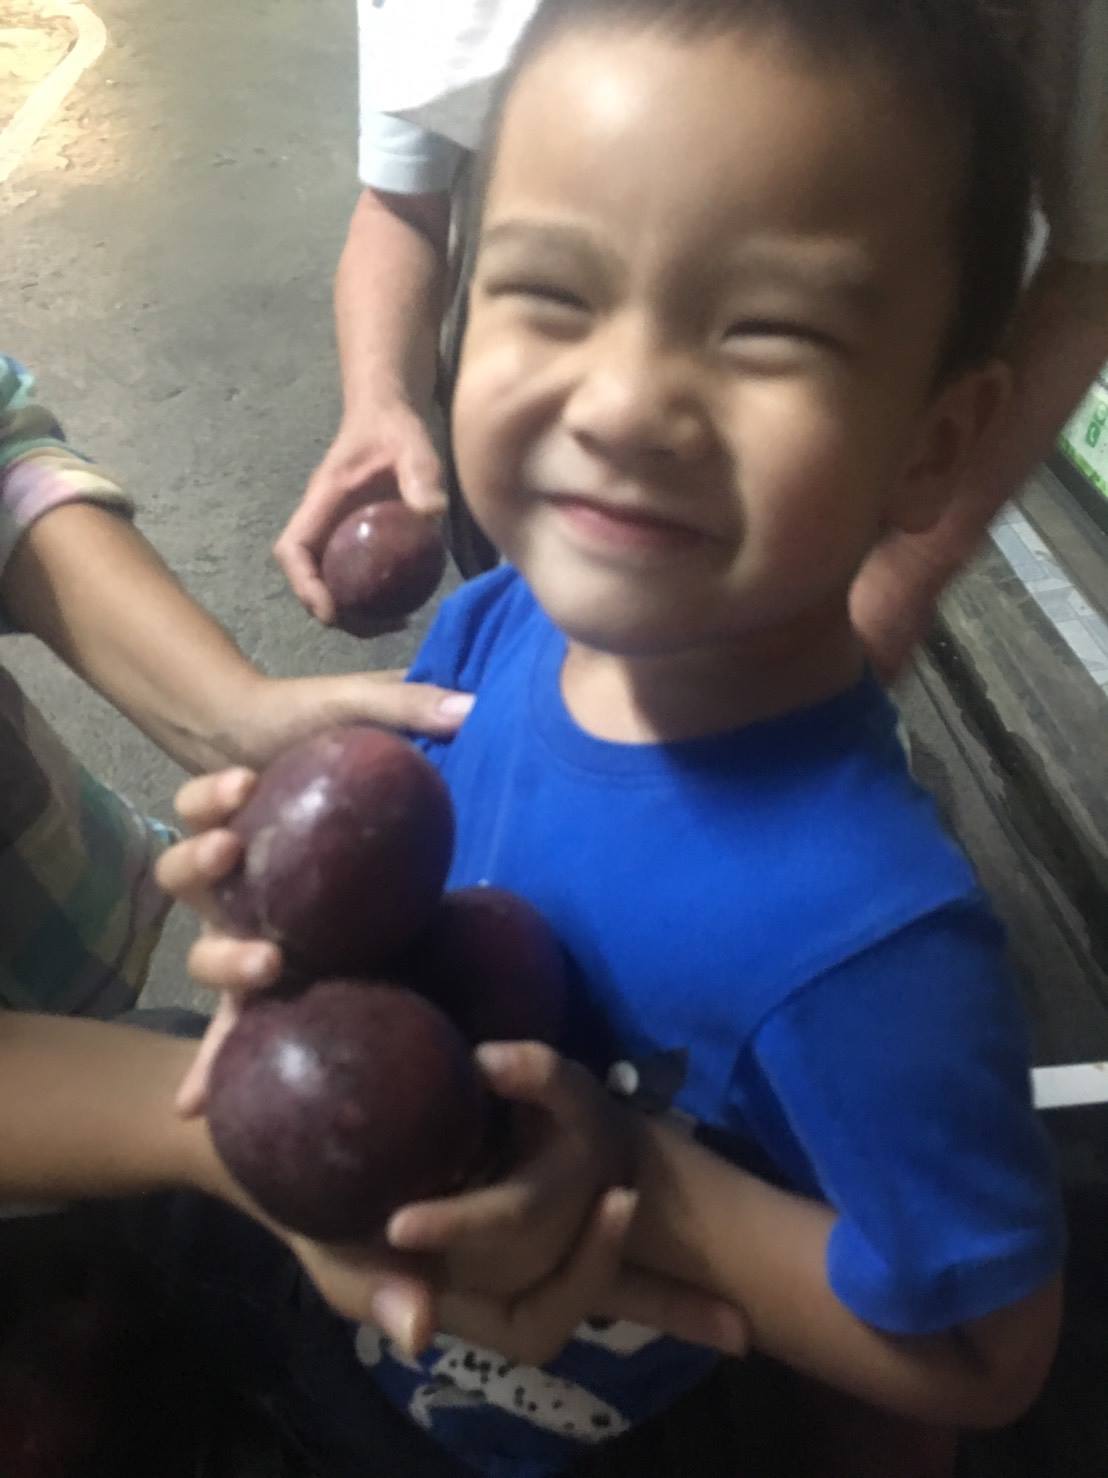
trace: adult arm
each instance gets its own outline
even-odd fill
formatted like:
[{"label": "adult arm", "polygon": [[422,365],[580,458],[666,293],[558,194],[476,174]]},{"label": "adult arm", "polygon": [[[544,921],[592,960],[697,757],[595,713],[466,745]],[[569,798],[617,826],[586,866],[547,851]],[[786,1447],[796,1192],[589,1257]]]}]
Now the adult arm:
[{"label": "adult arm", "polygon": [[1108,263],[1081,263],[1053,255],[1044,262],[1028,290],[1015,327],[1010,355],[1014,378],[1012,399],[1001,424],[982,449],[982,456],[938,523],[925,534],[893,534],[877,547],[863,566],[852,593],[852,615],[878,670],[889,680],[896,677],[930,626],[938,600],[948,584],[974,558],[994,517],[1051,451],[1060,432],[1108,356]]},{"label": "adult arm", "polygon": [[77,1018],[0,1011],[0,1180],[0,1202],[36,1202],[137,1194],[191,1184],[231,1199],[235,1194],[213,1150],[203,1121],[182,1121],[173,1110],[174,1085],[195,1049],[193,1044],[129,1027]]},{"label": "adult arm", "polygon": [[[347,1281],[366,1278],[354,1249],[331,1249],[283,1230],[264,1215],[230,1176],[215,1150],[205,1119],[180,1119],[173,1107],[174,1087],[196,1048],[194,1043],[129,1025],[17,1012],[0,1012],[0,1188],[0,1203],[34,1203],[131,1197],[165,1190],[193,1190],[213,1196],[249,1216],[287,1244],[328,1299],[338,1304]],[[391,1285],[405,1289],[416,1308],[430,1303],[425,1283],[406,1276],[407,1263],[383,1253],[365,1254],[364,1263],[381,1271],[388,1266]]]},{"label": "adult arm", "polygon": [[216,620],[186,592],[147,541],[129,522],[104,508],[81,502],[59,505],[37,519],[23,535],[0,577],[0,602],[15,624],[43,640],[70,666],[186,769],[201,770],[233,763],[263,764],[273,753],[304,734],[332,722],[367,719],[399,727],[444,734],[457,727],[461,714],[440,688],[402,683],[392,674],[354,674],[302,679],[268,679],[246,658]]},{"label": "adult arm", "polygon": [[295,593],[310,612],[322,621],[333,621],[334,605],[318,573],[318,562],[328,535],[345,513],[375,497],[399,494],[418,512],[437,515],[446,509],[441,465],[425,424],[435,383],[438,334],[444,306],[450,206],[446,188],[408,194],[366,186],[355,207],[335,282],[335,315],[342,381],[343,416],[337,433],[273,550]]},{"label": "adult arm", "polygon": [[366,187],[358,199],[336,276],[335,313],[343,391],[344,427],[368,423],[382,404],[397,400],[426,415],[435,385],[438,331],[444,304],[449,206],[447,191],[406,194]]}]

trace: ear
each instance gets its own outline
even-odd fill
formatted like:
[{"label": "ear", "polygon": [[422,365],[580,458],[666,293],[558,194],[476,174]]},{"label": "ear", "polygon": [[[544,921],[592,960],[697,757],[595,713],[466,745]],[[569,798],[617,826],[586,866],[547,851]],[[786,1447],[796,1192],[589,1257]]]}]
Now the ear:
[{"label": "ear", "polygon": [[887,524],[908,533],[921,533],[932,527],[940,518],[983,449],[1000,430],[1012,394],[1012,372],[1006,363],[996,358],[953,379],[938,390],[919,425],[887,509]]}]

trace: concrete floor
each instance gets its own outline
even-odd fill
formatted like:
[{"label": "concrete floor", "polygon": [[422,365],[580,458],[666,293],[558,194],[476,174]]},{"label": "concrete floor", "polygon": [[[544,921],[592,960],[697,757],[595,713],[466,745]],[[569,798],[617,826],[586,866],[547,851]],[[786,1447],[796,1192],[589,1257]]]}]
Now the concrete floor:
[{"label": "concrete floor", "polygon": [[[366,644],[321,628],[304,615],[269,556],[270,548],[333,431],[339,411],[330,304],[332,274],[356,192],[355,16],[351,0],[199,0],[91,0],[108,33],[107,45],[0,190],[4,229],[3,347],[37,371],[44,400],[59,412],[73,441],[110,467],[141,502],[140,525],[195,594],[224,622],[249,654],[273,673],[296,674],[404,664],[426,618],[410,633]],[[180,771],[34,644],[19,638],[4,643],[4,659],[93,770],[156,813],[167,817]],[[60,35],[72,26],[49,0],[7,0],[1,22],[0,130],[61,49]],[[175,918],[154,965],[151,1003],[189,998],[180,961],[191,925]]]}]

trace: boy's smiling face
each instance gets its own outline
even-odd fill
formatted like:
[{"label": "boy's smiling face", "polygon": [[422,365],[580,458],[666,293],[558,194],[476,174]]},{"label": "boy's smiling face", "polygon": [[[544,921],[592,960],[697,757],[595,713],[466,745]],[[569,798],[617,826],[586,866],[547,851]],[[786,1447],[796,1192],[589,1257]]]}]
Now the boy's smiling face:
[{"label": "boy's smiling face", "polygon": [[525,71],[508,100],[487,197],[454,412],[454,435],[461,482],[476,516],[569,638],[588,647],[635,657],[667,656],[838,621],[846,627],[846,595],[852,575],[885,526],[926,522],[934,514],[966,435],[933,381],[957,294],[953,184],[960,174],[955,144],[889,80],[861,64],[826,74],[781,42],[760,36],[692,42],[592,28],[553,42]]}]

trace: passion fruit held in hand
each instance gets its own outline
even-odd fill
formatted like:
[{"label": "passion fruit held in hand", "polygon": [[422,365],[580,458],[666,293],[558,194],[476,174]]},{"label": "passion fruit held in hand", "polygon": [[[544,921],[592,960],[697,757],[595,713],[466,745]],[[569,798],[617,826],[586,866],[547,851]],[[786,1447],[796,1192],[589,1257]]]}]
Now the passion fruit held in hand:
[{"label": "passion fruit held in hand", "polygon": [[335,624],[358,638],[376,635],[388,623],[398,621],[418,609],[435,593],[445,569],[446,551],[437,527],[429,518],[416,514],[396,498],[359,508],[338,524],[325,547],[321,560],[321,575],[336,605]]},{"label": "passion fruit held in hand", "polygon": [[386,984],[334,978],[295,992],[269,991],[250,1002],[216,1057],[209,1084],[208,1122],[215,1148],[237,1181],[269,1215],[288,1228],[325,1241],[363,1240],[379,1233],[392,1212],[407,1203],[460,1189],[482,1162],[488,1118],[486,1093],[474,1067],[468,1044],[443,1013],[417,994]]},{"label": "passion fruit held in hand", "polygon": [[230,928],[243,936],[267,938],[283,948],[290,968],[309,979],[335,974],[372,975],[384,961],[407,946],[428,921],[440,895],[452,855],[454,827],[450,795],[437,771],[410,742],[369,725],[348,725],[324,731],[287,749],[265,769],[249,799],[230,825],[245,843],[242,862],[219,889],[219,899]]}]

